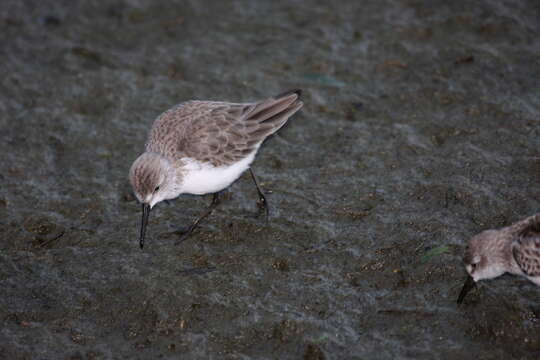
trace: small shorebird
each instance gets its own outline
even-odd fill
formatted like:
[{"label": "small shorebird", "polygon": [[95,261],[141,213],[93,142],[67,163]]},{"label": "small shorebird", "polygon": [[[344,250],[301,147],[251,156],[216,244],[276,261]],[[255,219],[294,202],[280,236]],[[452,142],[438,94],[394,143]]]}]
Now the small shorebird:
[{"label": "small shorebird", "polygon": [[292,115],[304,105],[299,99],[302,90],[293,90],[265,100],[253,103],[234,103],[211,101],[190,101],[179,104],[161,114],[155,121],[150,132],[144,153],[135,160],[130,170],[129,178],[137,199],[142,203],[142,218],[140,232],[140,248],[144,246],[146,227],[150,211],[158,202],[175,198],[182,194],[192,194],[201,195],[213,193],[213,200],[207,210],[189,226],[178,242],[184,241],[203,219],[209,215],[219,203],[219,192],[227,187],[240,177],[243,172],[249,169],[259,195],[259,204],[268,216],[268,205],[250,165],[263,141],[282,127]]},{"label": "small shorebird", "polygon": [[507,272],[512,274],[524,276],[540,287],[540,213],[498,230],[487,230],[471,238],[465,251],[464,262],[468,276],[457,300],[458,304],[462,303],[466,295],[474,286],[477,281],[497,277]]}]

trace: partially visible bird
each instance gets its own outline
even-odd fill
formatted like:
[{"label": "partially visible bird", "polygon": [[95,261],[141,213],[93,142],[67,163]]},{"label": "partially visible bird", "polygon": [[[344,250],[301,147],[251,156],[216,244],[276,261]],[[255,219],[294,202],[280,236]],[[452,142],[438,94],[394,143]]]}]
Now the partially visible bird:
[{"label": "partially visible bird", "polygon": [[487,230],[471,238],[465,251],[464,262],[468,276],[457,300],[458,304],[462,303],[466,295],[474,286],[476,282],[481,280],[495,278],[507,272],[512,274],[524,276],[540,287],[540,213],[501,229],[495,230]]}]

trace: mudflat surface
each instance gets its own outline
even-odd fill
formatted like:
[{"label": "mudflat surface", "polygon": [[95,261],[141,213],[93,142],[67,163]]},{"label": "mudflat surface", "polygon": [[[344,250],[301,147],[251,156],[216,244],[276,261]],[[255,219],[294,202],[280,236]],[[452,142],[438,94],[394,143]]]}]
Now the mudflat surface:
[{"label": "mudflat surface", "polygon": [[[540,350],[540,287],[512,275],[482,283],[459,308],[455,302],[466,273],[460,261],[466,239],[484,229],[504,226],[539,211],[540,191],[540,4],[536,1],[222,1],[2,1],[0,5],[0,317],[0,359],[539,359]],[[128,169],[141,150],[153,119],[172,105],[190,99],[253,101],[293,88],[303,88],[305,107],[274,137],[265,142],[253,166],[272,206],[269,224],[257,216],[256,191],[246,174],[232,186],[221,206],[187,242],[175,247],[176,230],[190,223],[210,201],[210,197],[181,196],[170,205],[160,204],[152,212],[144,252],[138,246],[140,210],[127,181]]]}]

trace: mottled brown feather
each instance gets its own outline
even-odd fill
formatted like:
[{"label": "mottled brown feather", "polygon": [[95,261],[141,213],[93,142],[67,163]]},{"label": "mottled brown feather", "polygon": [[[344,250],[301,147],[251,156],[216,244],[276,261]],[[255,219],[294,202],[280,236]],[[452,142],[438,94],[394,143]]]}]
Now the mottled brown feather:
[{"label": "mottled brown feather", "polygon": [[519,236],[512,249],[513,255],[516,262],[525,274],[532,277],[540,277],[540,215],[536,215],[536,216],[529,218],[525,227],[519,232]]},{"label": "mottled brown feather", "polygon": [[525,218],[525,223],[523,228],[519,231],[519,236],[524,237],[540,237],[540,214],[539,214],[526,219]]},{"label": "mottled brown feather", "polygon": [[210,163],[214,166],[220,166],[229,165],[244,158],[250,154],[269,136],[277,131],[287,122],[288,118],[301,108],[303,104],[299,99],[300,91],[293,91],[256,103],[241,104],[206,101],[190,101],[176,106],[160,115],[153,124],[146,147],[147,151],[159,153],[176,160],[185,157],[193,158],[198,161]]}]

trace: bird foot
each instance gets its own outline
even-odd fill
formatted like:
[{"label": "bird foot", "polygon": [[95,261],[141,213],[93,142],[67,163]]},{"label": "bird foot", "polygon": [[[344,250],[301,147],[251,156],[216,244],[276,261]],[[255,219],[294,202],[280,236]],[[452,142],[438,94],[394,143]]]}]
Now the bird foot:
[{"label": "bird foot", "polygon": [[265,222],[268,223],[269,219],[269,209],[268,204],[265,197],[260,197],[258,203],[257,201],[258,212],[257,217],[259,217],[263,214],[265,218]]},{"label": "bird foot", "polygon": [[175,245],[178,245],[184,241],[191,235],[193,231],[196,227],[195,225],[191,225],[191,226],[181,228],[175,232],[176,234],[180,235],[179,239],[175,242]]}]

